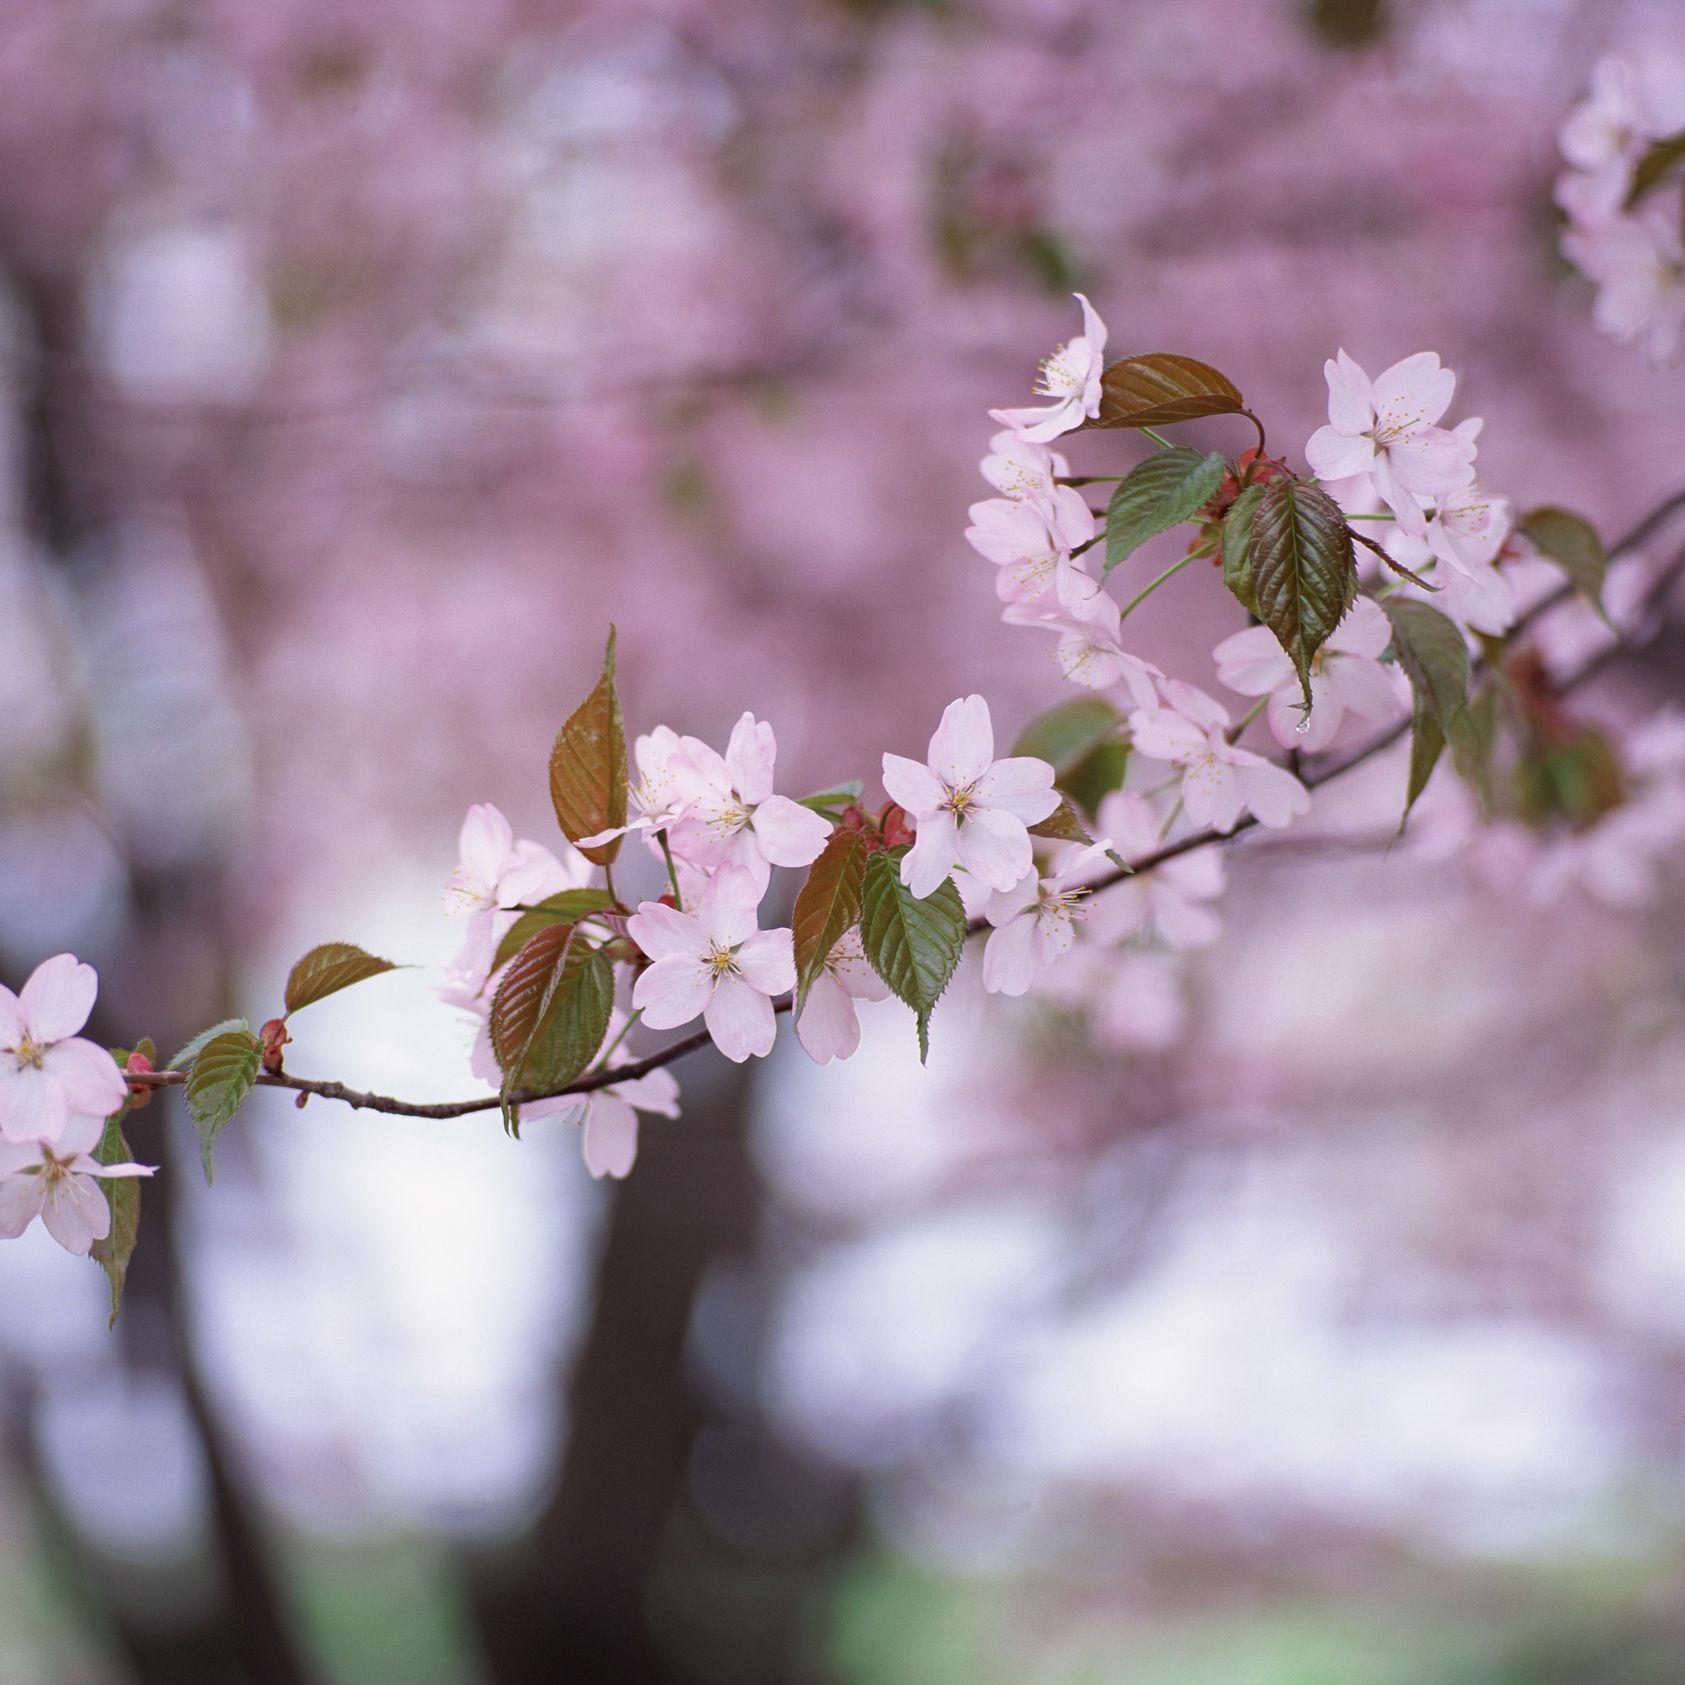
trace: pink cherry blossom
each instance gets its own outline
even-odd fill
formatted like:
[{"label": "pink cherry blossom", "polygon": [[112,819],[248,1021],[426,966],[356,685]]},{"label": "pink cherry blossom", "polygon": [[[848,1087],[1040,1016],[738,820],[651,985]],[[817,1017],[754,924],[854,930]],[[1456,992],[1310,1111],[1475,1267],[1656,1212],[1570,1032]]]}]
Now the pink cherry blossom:
[{"label": "pink cherry blossom", "polygon": [[93,1008],[99,982],[94,968],[65,953],[41,962],[17,994],[0,984],[0,1138],[13,1143],[58,1140],[72,1118],[89,1117],[102,1121],[123,1104],[127,1087],[112,1056],[97,1044],[78,1035]]},{"label": "pink cherry blossom", "polygon": [[[1217,847],[1207,847],[1171,858],[1149,872],[1131,876],[1097,893],[1089,907],[1089,932],[1096,941],[1113,943],[1151,932],[1173,949],[1188,949],[1209,946],[1221,933],[1221,922],[1211,905],[1225,889],[1226,869]],[[1136,791],[1115,791],[1102,801],[1095,821],[1125,860],[1143,859],[1161,844],[1161,824],[1150,800]]]},{"label": "pink cherry blossom", "polygon": [[1106,949],[1086,940],[1075,947],[1065,962],[1038,976],[1035,992],[1062,1003],[1083,1015],[1099,1042],[1116,1051],[1156,1052],[1172,1045],[1185,1027],[1188,1014],[1181,961],[1176,955],[1138,948]]},{"label": "pink cherry blossom", "polygon": [[859,1046],[860,1032],[855,1001],[886,999],[890,992],[866,959],[858,926],[844,933],[828,956],[822,973],[812,984],[796,1026],[798,1038],[811,1057],[820,1064],[851,1057]]},{"label": "pink cherry blossom", "polygon": [[1056,963],[1073,946],[1076,926],[1087,914],[1084,902],[1091,892],[1085,880],[1106,857],[1110,839],[1087,845],[1074,845],[1063,851],[1053,873],[1038,877],[1033,871],[1017,887],[991,894],[984,913],[993,928],[984,950],[983,985],[987,991],[1016,997],[1028,992],[1036,976]]},{"label": "pink cherry blossom", "polygon": [[685,814],[670,831],[673,853],[708,872],[733,864],[749,871],[760,894],[765,892],[772,866],[799,867],[811,864],[823,849],[832,828],[827,820],[791,799],[772,793],[777,748],[772,726],[745,712],[734,727],[724,757],[695,738],[683,738],[683,752],[672,757],[669,771]]},{"label": "pink cherry blossom", "polygon": [[971,505],[966,539],[987,560],[996,565],[996,594],[1008,604],[1040,600],[1051,588],[1062,607],[1078,611],[1101,591],[1099,585],[1073,551],[1095,537],[1095,520],[1082,496],[1070,487],[1058,487],[1046,503],[997,497]]},{"label": "pink cherry blossom", "polygon": [[[93,1155],[104,1131],[104,1117],[83,1111],[70,1117],[56,1140],[36,1140],[22,1144],[0,1143],[0,1239],[17,1238],[39,1216],[52,1237],[69,1252],[86,1257],[93,1243],[110,1234],[110,1208],[98,1182],[103,1179],[151,1176],[154,1168],[132,1163],[101,1165]],[[101,1056],[115,1070],[115,1063],[102,1051]]]},{"label": "pink cherry blossom", "polygon": [[701,1015],[718,1049],[736,1063],[771,1051],[776,1027],[771,998],[795,987],[793,940],[790,929],[757,930],[757,909],[761,893],[753,874],[743,866],[727,865],[716,872],[692,913],[680,912],[659,902],[645,902],[628,921],[628,934],[654,963],[637,978],[632,1001],[651,1028],[676,1028]]},{"label": "pink cherry blossom", "polygon": [[1648,359],[1657,366],[1674,361],[1685,341],[1685,241],[1678,224],[1677,206],[1661,196],[1640,206],[1638,213],[1570,230],[1563,239],[1564,252],[1598,287],[1593,317],[1600,330],[1623,342],[1642,340]]},{"label": "pink cherry blossom", "polygon": [[1049,816],[1059,804],[1051,765],[1032,756],[994,760],[992,723],[986,700],[976,693],[949,704],[930,742],[928,764],[885,752],[882,760],[885,791],[916,821],[916,841],[901,863],[901,879],[919,899],[933,893],[958,864],[989,888],[1006,890],[1020,882],[1032,866],[1033,853],[1027,827]]},{"label": "pink cherry blossom", "polygon": [[1228,834],[1248,810],[1266,827],[1281,828],[1309,809],[1309,795],[1298,779],[1262,756],[1228,741],[1229,715],[1216,700],[1184,681],[1168,680],[1163,688],[1167,705],[1154,715],[1139,711],[1130,716],[1130,731],[1136,749],[1143,755],[1165,761],[1181,771],[1181,797],[1188,817],[1196,824]]},{"label": "pink cherry blossom", "polygon": [[1372,599],[1359,596],[1313,659],[1310,682],[1312,706],[1308,717],[1301,712],[1302,690],[1292,661],[1268,627],[1251,627],[1222,640],[1213,651],[1220,682],[1243,696],[1268,696],[1267,719],[1272,734],[1281,746],[1317,753],[1335,740],[1347,709],[1371,720],[1391,719],[1407,698],[1397,669],[1383,666],[1378,659],[1392,640],[1386,615]]},{"label": "pink cherry blossom", "polygon": [[991,417],[1027,443],[1044,443],[1076,428],[1099,413],[1107,329],[1084,295],[1077,294],[1083,317],[1083,334],[1060,346],[1042,362],[1035,391],[1053,400],[1048,406],[990,411]]},{"label": "pink cherry blossom", "polygon": [[629,806],[634,810],[627,824],[582,837],[581,846],[594,847],[636,830],[657,830],[671,827],[686,809],[674,775],[674,765],[685,760],[689,746],[699,746],[698,740],[683,738],[666,725],[658,725],[652,732],[639,736],[634,743],[634,760],[640,775],[628,785]]},{"label": "pink cherry blossom", "polygon": [[1324,367],[1330,394],[1330,423],[1314,432],[1305,449],[1307,461],[1320,479],[1337,480],[1364,475],[1407,531],[1420,533],[1423,520],[1420,500],[1453,490],[1471,478],[1474,455],[1473,440],[1435,425],[1451,401],[1456,379],[1433,352],[1417,353],[1392,365],[1373,381],[1342,349]]},{"label": "pink cherry blossom", "polygon": [[1619,209],[1628,188],[1632,165],[1648,138],[1650,127],[1630,65],[1615,55],[1606,55],[1594,66],[1589,96],[1571,110],[1558,129],[1558,144],[1565,159],[1573,166],[1570,188],[1559,183],[1559,199],[1566,192],[1565,209],[1581,217],[1612,214]]},{"label": "pink cherry blossom", "polygon": [[1011,431],[1004,430],[991,437],[989,451],[980,464],[981,475],[1005,498],[1048,507],[1053,505],[1058,490],[1057,479],[1070,473],[1068,459],[1046,446],[1021,439]]},{"label": "pink cherry blossom", "polygon": [[519,915],[511,910],[584,885],[590,870],[581,856],[568,847],[566,863],[544,845],[528,840],[515,841],[508,818],[493,804],[478,804],[468,809],[459,838],[460,860],[446,890],[446,912],[469,916],[468,934],[440,992],[448,1000],[460,1005],[459,997],[479,993],[485,986],[498,942]]},{"label": "pink cherry blossom", "polygon": [[1011,603],[1001,617],[1008,623],[1041,628],[1057,636],[1053,660],[1064,679],[1091,689],[1108,689],[1120,684],[1126,688],[1133,706],[1150,712],[1158,706],[1154,681],[1164,677],[1160,668],[1126,650],[1121,643],[1121,612],[1114,598],[1102,592],[1075,614],[1043,603]]}]

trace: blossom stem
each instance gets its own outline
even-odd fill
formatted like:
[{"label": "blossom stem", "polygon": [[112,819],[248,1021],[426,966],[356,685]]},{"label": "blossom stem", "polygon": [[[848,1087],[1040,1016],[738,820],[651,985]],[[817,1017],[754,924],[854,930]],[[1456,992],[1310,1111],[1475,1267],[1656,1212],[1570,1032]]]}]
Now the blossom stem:
[{"label": "blossom stem", "polygon": [[1155,430],[1149,427],[1143,427],[1138,430],[1163,448],[1172,448],[1172,442]]},{"label": "blossom stem", "polygon": [[1174,804],[1167,813],[1158,831],[1158,840],[1162,843],[1168,836],[1176,821],[1180,816],[1183,810],[1183,800],[1179,795]]},{"label": "blossom stem", "polygon": [[1363,521],[1392,522],[1397,518],[1389,512],[1354,514],[1346,514],[1344,518],[1348,521]]},{"label": "blossom stem", "polygon": [[1226,740],[1232,744],[1237,741],[1245,731],[1259,716],[1267,706],[1270,699],[1267,695],[1257,699],[1239,721],[1231,727],[1226,734]]},{"label": "blossom stem", "polygon": [[1155,578],[1138,593],[1120,612],[1120,621],[1127,618],[1142,602],[1161,586],[1190,563],[1199,558],[1196,552],[1190,551]]},{"label": "blossom stem", "polygon": [[666,865],[674,899],[675,910],[683,912],[682,896],[678,881],[675,862],[670,847],[666,827],[656,832]]},{"label": "blossom stem", "polygon": [[1119,475],[1087,475],[1085,476],[1058,476],[1055,481],[1056,485],[1077,488],[1095,484],[1119,482],[1125,476]]},{"label": "blossom stem", "polygon": [[602,1051],[591,1067],[593,1072],[605,1069],[613,1053],[619,1048],[635,1025],[640,1021],[642,1008],[633,1010],[617,1034]]}]

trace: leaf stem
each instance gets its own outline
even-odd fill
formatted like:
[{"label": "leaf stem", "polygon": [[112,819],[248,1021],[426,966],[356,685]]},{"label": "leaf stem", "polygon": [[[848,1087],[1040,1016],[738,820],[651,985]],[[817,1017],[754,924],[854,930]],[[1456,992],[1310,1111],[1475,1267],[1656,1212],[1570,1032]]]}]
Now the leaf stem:
[{"label": "leaf stem", "polygon": [[1144,600],[1177,573],[1199,557],[1196,552],[1190,551],[1165,570],[1142,589],[1120,612],[1120,621],[1127,618]]},{"label": "leaf stem", "polygon": [[1149,427],[1141,427],[1139,431],[1163,448],[1172,448],[1172,442],[1154,429]]},{"label": "leaf stem", "polygon": [[1103,474],[1098,475],[1056,476],[1055,485],[1077,488],[1095,484],[1118,482],[1126,476]]},{"label": "leaf stem", "polygon": [[676,871],[676,865],[670,848],[666,827],[657,831],[657,835],[665,862],[674,898],[675,910],[683,912],[683,902]]}]

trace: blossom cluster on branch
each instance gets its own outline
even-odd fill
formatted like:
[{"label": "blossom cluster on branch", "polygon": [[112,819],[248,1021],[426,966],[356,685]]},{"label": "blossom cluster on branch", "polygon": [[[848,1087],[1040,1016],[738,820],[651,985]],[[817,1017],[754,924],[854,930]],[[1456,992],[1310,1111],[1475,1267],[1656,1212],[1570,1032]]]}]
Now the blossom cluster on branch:
[{"label": "blossom cluster on branch", "polygon": [[[1004,621],[1050,639],[1053,667],[1074,692],[1005,740],[982,694],[952,700],[919,755],[884,750],[879,801],[859,779],[797,798],[778,790],[775,728],[745,711],[722,748],[661,723],[627,743],[611,629],[600,678],[557,735],[547,772],[560,841],[521,840],[495,805],[469,809],[444,904],[467,928],[438,993],[472,1023],[472,1068],[497,1097],[421,1106],[294,1076],[284,1066],[295,1014],[396,967],[345,941],[315,947],[291,969],[277,1018],[212,1025],[157,1071],[151,1043],[111,1054],[77,1037],[98,986],[92,969],[62,954],[0,1003],[0,1237],[40,1217],[68,1249],[97,1256],[110,1275],[115,1315],[139,1217],[138,1177],[121,1135],[124,1115],[162,1085],[182,1085],[211,1177],[214,1141],[260,1083],[414,1116],[457,1116],[496,1105],[511,1133],[541,1116],[576,1123],[592,1176],[625,1177],[637,1159],[640,1116],[679,1116],[674,1060],[708,1043],[734,1062],[768,1055],[788,1012],[799,1044],[820,1064],[851,1057],[861,1042],[857,1002],[895,997],[912,1011],[921,1053],[970,936],[983,936],[982,988],[1082,1012],[1099,1038],[1120,1047],[1162,1044],[1179,1028],[1178,957],[1217,939],[1226,880],[1221,844],[1256,827],[1279,832],[1305,823],[1322,788],[1407,735],[1401,799],[1388,817],[1409,849],[1466,862],[1542,898],[1575,888],[1624,906],[1653,892],[1661,859],[1685,837],[1685,722],[1666,710],[1635,720],[1580,713],[1571,694],[1612,652],[1637,639],[1685,566],[1685,551],[1659,566],[1644,544],[1685,501],[1679,493],[1612,549],[1580,515],[1550,504],[1518,513],[1478,483],[1479,418],[1445,425],[1457,379],[1431,350],[1403,357],[1373,377],[1341,348],[1325,365],[1329,420],[1304,443],[1304,471],[1269,451],[1266,427],[1226,373],[1179,352],[1107,356],[1107,325],[1080,293],[1081,332],[1042,360],[1034,404],[996,409],[966,539],[989,566]],[[1210,670],[1243,712],[1136,648],[1130,618],[1158,592],[1222,592],[1237,625],[1210,649]],[[1112,471],[1075,473],[1067,454],[1106,435],[1155,447]],[[1161,429],[1244,421],[1257,437],[1239,453],[1172,442]],[[631,841],[667,880],[660,895],[623,900],[614,870]],[[1185,549],[1156,575],[1136,579],[1145,545],[1185,526]],[[1579,159],[1599,157],[1584,110],[1568,125]],[[700,1029],[647,1053],[634,1039],[700,1022]],[[1620,87],[1604,69],[1592,107],[1606,117]],[[1629,197],[1650,155],[1621,149]]]}]

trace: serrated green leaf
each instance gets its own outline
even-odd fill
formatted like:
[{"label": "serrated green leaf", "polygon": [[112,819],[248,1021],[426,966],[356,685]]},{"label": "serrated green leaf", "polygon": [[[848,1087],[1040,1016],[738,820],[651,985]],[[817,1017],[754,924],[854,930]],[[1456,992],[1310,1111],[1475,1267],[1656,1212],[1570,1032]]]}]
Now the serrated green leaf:
[{"label": "serrated green leaf", "polygon": [[1446,738],[1432,710],[1418,699],[1412,715],[1411,747],[1406,800],[1399,824],[1400,835],[1416,801],[1427,785],[1445,747]]},{"label": "serrated green leaf", "polygon": [[1403,596],[1391,596],[1381,604],[1392,627],[1392,649],[1411,684],[1417,707],[1430,713],[1444,738],[1451,734],[1455,717],[1467,701],[1471,668],[1464,634],[1452,620],[1431,605]]},{"label": "serrated green leaf", "polygon": [[796,1012],[800,1015],[813,982],[822,974],[826,960],[842,935],[859,920],[867,862],[866,838],[859,832],[836,830],[810,869],[795,902],[792,921],[797,978]]},{"label": "serrated green leaf", "polygon": [[1589,522],[1568,510],[1552,506],[1531,510],[1517,522],[1516,531],[1540,553],[1558,566],[1574,586],[1603,614],[1602,590],[1609,560],[1600,538]]},{"label": "serrated green leaf", "polygon": [[1273,630],[1300,678],[1306,709],[1311,705],[1310,675],[1314,657],[1349,607],[1356,590],[1356,569],[1349,530],[1339,508],[1318,486],[1284,477],[1268,484],[1251,520],[1249,550],[1251,583],[1259,618]]},{"label": "serrated green leaf", "polygon": [[494,973],[540,931],[558,923],[574,923],[589,913],[608,910],[615,905],[615,898],[604,888],[588,887],[561,892],[544,900],[518,916],[497,946],[491,969]]},{"label": "serrated green leaf", "polygon": [[[132,1177],[100,1178],[100,1187],[110,1210],[110,1228],[106,1237],[93,1242],[89,1253],[106,1274],[110,1297],[108,1328],[114,1328],[120,1314],[127,1272],[137,1241],[140,1212],[139,1178]],[[126,1105],[107,1119],[102,1138],[93,1155],[102,1166],[132,1162],[132,1153],[121,1128],[128,1109]]]},{"label": "serrated green leaf", "polygon": [[[627,767],[624,725],[615,682],[615,631],[611,626],[601,678],[591,694],[561,728],[552,750],[548,771],[553,805],[562,832],[577,845],[580,839],[626,823],[628,799]],[[593,864],[608,865],[618,856],[621,837],[580,850]]]},{"label": "serrated green leaf", "polygon": [[963,904],[950,877],[922,901],[913,897],[900,880],[900,864],[906,848],[873,853],[868,860],[862,896],[861,932],[865,954],[882,981],[916,1014],[921,1061],[928,1057],[930,1016],[959,963],[966,936],[966,919]]},{"label": "serrated green leaf", "polygon": [[1031,836],[1048,840],[1087,843],[1093,840],[1070,801],[1062,798],[1057,808],[1046,818],[1028,827]]},{"label": "serrated green leaf", "polygon": [[1077,767],[1096,747],[1117,737],[1120,720],[1118,710],[1102,696],[1089,695],[1062,702],[1033,719],[1019,735],[1010,754],[1041,759],[1053,766],[1058,777]]},{"label": "serrated green leaf", "polygon": [[1250,615],[1260,618],[1251,579],[1250,544],[1251,525],[1265,490],[1264,484],[1253,484],[1241,490],[1225,516],[1222,529],[1223,576],[1225,585]]},{"label": "serrated green leaf", "polygon": [[1652,142],[1635,164],[1630,188],[1623,208],[1629,211],[1644,197],[1685,167],[1685,129]]},{"label": "serrated green leaf", "polygon": [[1144,542],[1191,518],[1217,492],[1230,465],[1220,453],[1203,454],[1183,447],[1171,447],[1146,458],[1119,481],[1110,501],[1106,518],[1106,574],[1125,560]]},{"label": "serrated green leaf", "polygon": [[357,983],[399,968],[396,963],[377,957],[350,943],[334,942],[317,946],[305,954],[292,968],[285,987],[284,1004],[287,1015]]},{"label": "serrated green leaf", "polygon": [[262,1049],[247,1029],[231,1029],[210,1039],[194,1058],[186,1086],[187,1103],[199,1135],[207,1184],[212,1182],[212,1148],[223,1127],[235,1116],[257,1081]]},{"label": "serrated green leaf", "polygon": [[850,780],[829,789],[811,794],[799,799],[799,804],[827,817],[833,817],[837,811],[859,801],[863,793],[863,782],[859,780]]},{"label": "serrated green leaf", "polygon": [[506,1125],[513,1128],[512,1094],[524,1090],[550,1091],[565,1086],[584,1072],[605,1039],[613,1005],[614,985],[612,964],[582,939],[577,926],[554,925],[537,933],[510,963],[495,993],[489,1021],[493,1052],[505,1077],[501,1093]]},{"label": "serrated green leaf", "polygon": [[1097,428],[1129,428],[1152,427],[1242,411],[1245,405],[1238,388],[1216,369],[1195,359],[1171,353],[1150,353],[1118,360],[1103,371],[1099,415],[1085,425]]},{"label": "serrated green leaf", "polygon": [[190,1063],[208,1043],[219,1036],[232,1031],[240,1031],[250,1034],[249,1023],[243,1018],[230,1018],[203,1030],[180,1049],[168,1063],[167,1069],[179,1069]]}]

